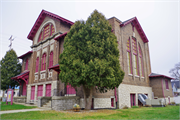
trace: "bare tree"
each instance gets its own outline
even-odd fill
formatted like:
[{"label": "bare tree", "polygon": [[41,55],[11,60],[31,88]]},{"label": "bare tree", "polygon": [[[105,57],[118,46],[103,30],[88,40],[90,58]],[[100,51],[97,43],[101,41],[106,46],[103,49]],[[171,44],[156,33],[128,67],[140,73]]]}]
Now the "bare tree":
[{"label": "bare tree", "polygon": [[174,80],[180,80],[180,62],[174,65],[176,66],[169,71],[169,72],[172,77],[174,77]]}]

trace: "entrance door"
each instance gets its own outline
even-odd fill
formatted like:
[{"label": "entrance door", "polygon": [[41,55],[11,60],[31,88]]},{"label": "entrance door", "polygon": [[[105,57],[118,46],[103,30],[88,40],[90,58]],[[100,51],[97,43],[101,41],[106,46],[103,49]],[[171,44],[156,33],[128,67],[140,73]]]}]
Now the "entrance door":
[{"label": "entrance door", "polygon": [[23,82],[23,90],[22,95],[25,96],[26,96],[26,91],[27,87],[25,82]]},{"label": "entrance door", "polygon": [[43,85],[38,85],[38,87],[37,98],[38,100],[38,97],[43,95]]},{"label": "entrance door", "polygon": [[76,92],[74,88],[72,87],[70,87],[72,86],[68,84],[66,87],[67,91],[67,94],[76,94]]},{"label": "entrance door", "polygon": [[51,84],[46,84],[46,96],[51,96]]},{"label": "entrance door", "polygon": [[132,106],[136,106],[136,103],[135,94],[130,94],[131,106],[132,108]]},{"label": "entrance door", "polygon": [[35,92],[35,86],[31,86],[31,100],[34,100]]}]

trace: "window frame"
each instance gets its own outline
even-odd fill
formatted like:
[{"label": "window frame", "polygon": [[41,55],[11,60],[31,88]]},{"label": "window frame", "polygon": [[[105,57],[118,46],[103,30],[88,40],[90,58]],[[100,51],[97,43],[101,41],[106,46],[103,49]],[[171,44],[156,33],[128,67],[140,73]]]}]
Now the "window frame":
[{"label": "window frame", "polygon": [[49,67],[53,66],[53,51],[51,51],[49,57],[50,55],[49,60]]},{"label": "window frame", "polygon": [[35,72],[38,72],[39,68],[39,57],[37,57],[36,62],[36,68]]},{"label": "window frame", "polygon": [[166,89],[169,90],[169,86],[168,81],[166,78],[165,81]]},{"label": "window frame", "polygon": [[41,70],[41,71],[46,70],[46,53],[44,53],[42,57]]},{"label": "window frame", "polygon": [[128,72],[129,74],[133,74],[132,65],[132,59],[131,50],[131,46],[130,37],[127,41],[126,48],[127,46],[127,58]]}]

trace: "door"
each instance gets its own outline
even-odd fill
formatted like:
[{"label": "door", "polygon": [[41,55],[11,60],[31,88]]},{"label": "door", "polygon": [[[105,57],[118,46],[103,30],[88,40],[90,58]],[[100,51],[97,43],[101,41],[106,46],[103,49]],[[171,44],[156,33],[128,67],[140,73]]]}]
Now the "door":
[{"label": "door", "polygon": [[76,94],[76,92],[74,88],[72,87],[70,87],[72,86],[68,84],[66,87],[67,91],[67,94]]},{"label": "door", "polygon": [[37,98],[38,100],[38,96],[39,97],[43,95],[43,85],[38,85]]},{"label": "door", "polygon": [[46,96],[51,96],[51,84],[46,84]]},{"label": "door", "polygon": [[131,108],[133,106],[136,106],[136,103],[135,94],[130,94],[130,98],[131,102],[130,100],[131,104]]},{"label": "door", "polygon": [[22,95],[25,96],[26,96],[26,91],[27,87],[25,82],[23,82],[23,90]]},{"label": "door", "polygon": [[35,86],[31,86],[31,100],[34,100],[35,92]]}]

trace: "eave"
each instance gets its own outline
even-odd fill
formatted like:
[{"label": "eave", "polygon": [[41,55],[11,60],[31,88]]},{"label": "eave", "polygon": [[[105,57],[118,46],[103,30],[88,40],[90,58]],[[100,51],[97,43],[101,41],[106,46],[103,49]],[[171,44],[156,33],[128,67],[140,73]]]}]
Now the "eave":
[{"label": "eave", "polygon": [[162,77],[170,79],[175,79],[164,75],[156,75],[154,76],[148,76],[151,78],[158,77]]},{"label": "eave", "polygon": [[120,26],[121,27],[123,27],[129,24],[129,23],[133,23],[139,34],[144,43],[145,43],[149,42],[140,24],[136,17],[133,18],[121,23]]},{"label": "eave", "polygon": [[42,10],[35,23],[27,37],[28,39],[33,40],[34,37],[40,26],[44,20],[46,16],[48,16],[52,18],[56,19],[65,23],[71,26],[71,25],[75,24],[74,23],[64,18],[57,15],[44,10]]},{"label": "eave", "polygon": [[26,56],[33,53],[33,51],[28,51],[28,52],[18,57],[18,58],[22,59]]},{"label": "eave", "polygon": [[55,38],[53,39],[56,40],[58,41],[60,38],[64,38],[67,34],[67,32],[66,32],[62,34],[61,34]]}]

